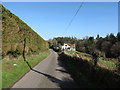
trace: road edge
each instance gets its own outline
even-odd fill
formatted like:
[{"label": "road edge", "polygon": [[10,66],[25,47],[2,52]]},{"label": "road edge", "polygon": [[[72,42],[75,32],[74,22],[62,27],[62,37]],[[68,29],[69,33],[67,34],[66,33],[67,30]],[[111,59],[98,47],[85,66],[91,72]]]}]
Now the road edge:
[{"label": "road edge", "polygon": [[[21,77],[10,85],[9,84],[8,88],[12,88],[15,84],[16,83],[21,79],[28,73],[32,70],[30,69],[24,73]],[[51,54],[51,50],[49,50],[50,54],[44,59],[40,61],[33,66],[31,67],[34,68],[36,66],[42,61],[48,58]]]}]

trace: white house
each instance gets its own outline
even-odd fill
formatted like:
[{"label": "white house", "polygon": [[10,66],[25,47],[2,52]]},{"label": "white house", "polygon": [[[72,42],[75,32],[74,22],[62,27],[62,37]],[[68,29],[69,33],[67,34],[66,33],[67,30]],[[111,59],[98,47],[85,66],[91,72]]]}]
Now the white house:
[{"label": "white house", "polygon": [[76,51],[75,46],[75,44],[66,44],[64,43],[63,47],[62,45],[62,50],[75,51]]}]

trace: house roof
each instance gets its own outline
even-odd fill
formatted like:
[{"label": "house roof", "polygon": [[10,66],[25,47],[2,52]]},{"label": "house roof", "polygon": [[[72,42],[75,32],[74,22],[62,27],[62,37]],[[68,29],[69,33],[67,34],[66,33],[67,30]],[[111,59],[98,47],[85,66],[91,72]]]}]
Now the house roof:
[{"label": "house roof", "polygon": [[67,44],[71,47],[75,47],[75,44]]}]

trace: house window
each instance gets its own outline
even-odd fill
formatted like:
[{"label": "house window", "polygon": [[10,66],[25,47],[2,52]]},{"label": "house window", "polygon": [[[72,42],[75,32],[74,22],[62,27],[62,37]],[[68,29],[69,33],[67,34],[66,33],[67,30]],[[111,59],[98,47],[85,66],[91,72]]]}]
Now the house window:
[{"label": "house window", "polygon": [[70,49],[70,47],[67,48]]}]

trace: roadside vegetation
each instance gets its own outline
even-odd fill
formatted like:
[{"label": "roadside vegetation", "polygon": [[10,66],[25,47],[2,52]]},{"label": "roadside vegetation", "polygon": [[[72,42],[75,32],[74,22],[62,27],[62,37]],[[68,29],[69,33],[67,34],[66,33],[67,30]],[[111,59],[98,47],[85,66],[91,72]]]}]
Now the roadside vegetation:
[{"label": "roadside vegetation", "polygon": [[95,65],[91,62],[87,60],[80,58],[79,58],[75,56],[71,56],[64,53],[60,53],[62,54],[59,54],[59,59],[60,57],[59,61],[60,60],[65,64],[66,68],[70,73],[72,77],[81,88],[120,88],[119,84],[120,82],[120,74],[116,72],[115,71],[100,67],[101,66],[93,66]]},{"label": "roadside vegetation", "polygon": [[6,55],[11,55],[12,57],[16,57],[20,55],[22,55],[23,51],[23,46],[24,48],[23,42],[24,44],[24,40],[26,37],[26,48],[25,50],[26,54],[31,55],[29,54],[40,53],[38,52],[48,50],[48,43],[33,30],[25,23],[18,17],[12,13],[3,6],[2,7],[2,55],[3,59]]},{"label": "roadside vegetation", "polygon": [[[63,62],[73,78],[79,85],[82,89],[83,87],[86,88],[120,88],[119,84],[120,82],[120,31],[116,36],[113,34],[106,35],[104,38],[99,36],[98,34],[96,38],[95,38],[91,36],[90,37],[86,37],[82,39],[78,39],[75,37],[60,37],[51,39],[48,41],[50,49],[51,48],[53,48],[53,50],[58,51],[60,60]],[[61,47],[65,44],[63,43],[71,44],[75,44],[76,46],[76,51],[73,51],[61,50]]]},{"label": "roadside vegetation", "polygon": [[[12,13],[3,6],[0,3],[0,5],[2,8],[2,59],[2,77],[3,81],[2,82],[2,88],[7,88],[13,84],[15,82],[22,76],[27,72],[30,70],[28,66],[24,61],[23,56],[27,58],[26,59],[32,67],[36,65],[39,62],[48,56],[50,52],[49,51],[48,43],[41,37],[31,28],[23,21],[18,17]],[[24,55],[23,54],[24,51]]]},{"label": "roadside vegetation", "polygon": [[[111,70],[117,70],[117,62],[114,61],[116,60],[109,59],[109,60],[106,58],[100,57],[96,58],[98,59],[98,63],[97,61],[98,66]],[[81,59],[89,61],[90,62],[94,62],[92,61],[93,59],[92,55],[81,52],[75,51],[65,51],[65,54],[69,55],[69,56],[81,58]]]},{"label": "roadside vegetation", "polygon": [[[54,49],[56,51],[61,51],[61,48],[64,43],[73,44],[77,45],[76,46],[76,53],[81,55],[82,57],[90,59],[88,58],[91,58],[86,56],[90,56],[91,56],[92,60],[98,60],[94,62],[97,64],[98,62],[99,64],[100,65],[107,68],[109,67],[110,70],[110,67],[116,67],[117,71],[120,72],[120,33],[119,31],[115,37],[115,35],[111,33],[111,34],[106,35],[106,37],[100,37],[100,35],[96,35],[98,36],[96,38],[92,36],[83,38],[84,39],[79,39],[75,37],[59,37],[51,39],[48,41],[49,45],[49,47]],[[75,53],[71,51],[67,52],[70,54],[74,54]],[[85,53],[86,55],[85,57],[84,55]],[[98,59],[95,59],[96,58]]]},{"label": "roadside vegetation", "polygon": [[[3,88],[7,88],[14,83],[19,79],[26,73],[30,70],[30,69],[26,63],[26,61],[25,63],[22,56],[20,56],[17,58],[11,58],[10,60],[8,56],[5,56],[7,57],[3,59],[2,64],[3,68],[2,66],[3,73],[2,71],[2,86]],[[32,67],[33,67],[48,56],[50,53],[49,51],[44,51],[46,52],[42,52],[38,54],[30,56],[26,56],[26,60],[28,61],[31,66]]]},{"label": "roadside vegetation", "polygon": [[117,70],[117,62],[116,62],[112,60],[106,60],[102,57],[101,57],[99,58],[98,59],[98,65],[104,68],[112,70]]}]

